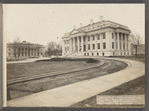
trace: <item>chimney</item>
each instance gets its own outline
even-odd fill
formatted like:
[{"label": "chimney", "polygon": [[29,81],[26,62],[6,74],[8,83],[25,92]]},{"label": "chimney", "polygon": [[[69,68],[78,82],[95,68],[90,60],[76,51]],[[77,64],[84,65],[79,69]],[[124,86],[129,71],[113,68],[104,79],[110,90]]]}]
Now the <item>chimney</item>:
[{"label": "chimney", "polygon": [[90,20],[90,25],[93,24],[93,19]]},{"label": "chimney", "polygon": [[82,23],[80,23],[80,29],[82,27]]},{"label": "chimney", "polygon": [[100,21],[103,21],[103,16],[100,16]]},{"label": "chimney", "polygon": [[76,26],[74,24],[73,28],[76,29]]}]

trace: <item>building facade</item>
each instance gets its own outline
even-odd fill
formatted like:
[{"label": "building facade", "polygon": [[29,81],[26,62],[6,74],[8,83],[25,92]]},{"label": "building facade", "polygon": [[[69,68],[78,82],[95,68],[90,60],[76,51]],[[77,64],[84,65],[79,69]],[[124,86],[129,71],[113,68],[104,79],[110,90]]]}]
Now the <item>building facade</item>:
[{"label": "building facade", "polygon": [[44,56],[45,50],[44,46],[39,44],[28,43],[25,41],[24,41],[20,43],[11,43],[7,44],[7,49],[6,56],[7,60],[19,59],[23,59],[33,57],[39,57]]},{"label": "building facade", "polygon": [[100,17],[100,21],[94,24],[92,19],[90,20],[90,24],[86,26],[82,26],[82,22],[80,25],[80,28],[76,29],[74,25],[74,29],[71,32],[65,33],[63,37],[62,38],[62,54],[63,56],[67,55],[71,55],[75,54],[75,55],[94,56],[124,56],[131,55],[131,53],[129,37],[131,30],[126,26],[110,21],[105,21],[101,15]]}]

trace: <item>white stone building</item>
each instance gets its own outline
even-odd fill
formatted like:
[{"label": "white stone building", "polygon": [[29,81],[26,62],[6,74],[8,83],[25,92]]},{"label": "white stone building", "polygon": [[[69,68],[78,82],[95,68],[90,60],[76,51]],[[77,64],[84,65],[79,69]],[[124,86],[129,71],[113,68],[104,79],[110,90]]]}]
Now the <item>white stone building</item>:
[{"label": "white stone building", "polygon": [[7,44],[6,59],[8,60],[19,59],[23,59],[33,57],[40,57],[44,56],[45,51],[45,47],[43,45],[39,44],[37,44],[29,43],[25,41],[18,43],[11,43]]},{"label": "white stone building", "polygon": [[108,21],[103,20],[103,18],[104,17],[100,16],[100,21],[95,23],[94,24],[92,19],[90,20],[90,24],[85,26],[82,26],[82,22],[80,25],[80,28],[76,29],[74,25],[74,29],[71,32],[65,33],[63,37],[62,38],[62,54],[63,56],[68,55],[73,55],[96,56],[124,56],[131,55],[130,44],[129,40],[130,30],[127,26],[122,25],[108,20]]}]

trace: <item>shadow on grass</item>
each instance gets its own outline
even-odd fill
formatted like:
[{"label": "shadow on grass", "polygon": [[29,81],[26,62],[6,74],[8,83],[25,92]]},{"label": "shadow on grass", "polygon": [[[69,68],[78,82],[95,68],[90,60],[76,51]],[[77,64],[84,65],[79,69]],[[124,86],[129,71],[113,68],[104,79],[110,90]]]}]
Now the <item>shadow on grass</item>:
[{"label": "shadow on grass", "polygon": [[40,60],[34,61],[37,62],[44,62],[53,61],[57,62],[66,61],[86,61],[86,63],[96,63],[100,61],[92,58],[51,58],[53,59]]}]

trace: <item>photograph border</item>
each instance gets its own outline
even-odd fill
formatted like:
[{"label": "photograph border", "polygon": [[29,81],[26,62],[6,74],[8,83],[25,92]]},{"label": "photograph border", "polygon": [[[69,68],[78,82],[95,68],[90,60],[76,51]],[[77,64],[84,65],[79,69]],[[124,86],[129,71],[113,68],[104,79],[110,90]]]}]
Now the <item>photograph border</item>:
[{"label": "photograph border", "polygon": [[[0,3],[5,4],[10,4],[8,3],[15,4],[15,3],[19,4],[26,3],[24,4],[37,3],[43,3],[41,4],[50,3],[100,3],[98,4],[103,3],[145,3],[145,48],[145,66],[146,64],[145,73],[146,71],[145,78],[145,105],[146,103],[145,108],[130,108],[122,109],[118,108],[116,109],[114,108],[113,110],[117,110],[117,111],[121,110],[122,111],[127,109],[128,110],[133,111],[131,110],[140,111],[144,111],[148,109],[149,109],[149,106],[147,105],[149,102],[148,103],[149,98],[148,93],[149,93],[148,89],[149,85],[148,80],[149,79],[148,72],[148,67],[147,69],[148,63],[148,55],[149,51],[146,49],[149,47],[148,44],[149,42],[147,36],[149,35],[148,26],[149,14],[147,13],[149,9],[149,2],[146,0],[114,0],[99,0],[101,1],[93,0],[94,1],[88,0],[87,1],[81,0],[67,0],[69,1],[53,0],[54,1],[50,0],[51,1],[45,0],[36,0],[25,1],[25,0],[20,2],[19,0],[15,0],[11,1],[7,0],[4,0]],[[15,111],[24,110],[36,110],[38,109],[38,111],[43,110],[50,110],[48,109],[57,110],[80,110],[78,109],[85,110],[100,110],[96,108],[65,108],[67,109],[63,108],[11,108],[6,107],[2,109],[7,110]],[[1,87],[0,94],[1,102],[0,104],[2,108],[3,99],[2,98],[3,94],[2,89],[6,89],[2,86],[4,85],[3,83],[4,81],[2,80],[4,71],[6,71],[4,67],[5,67],[3,63],[5,58],[5,56],[0,56],[0,73],[1,71],[0,77],[1,81],[0,83]],[[0,33],[0,55],[4,55],[4,51],[5,47],[3,41],[4,43],[4,38],[1,36],[5,33]],[[104,108],[107,110],[112,110],[111,108]],[[4,26],[0,24],[2,27]]]}]

